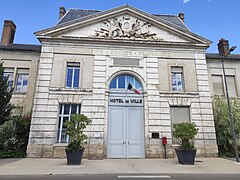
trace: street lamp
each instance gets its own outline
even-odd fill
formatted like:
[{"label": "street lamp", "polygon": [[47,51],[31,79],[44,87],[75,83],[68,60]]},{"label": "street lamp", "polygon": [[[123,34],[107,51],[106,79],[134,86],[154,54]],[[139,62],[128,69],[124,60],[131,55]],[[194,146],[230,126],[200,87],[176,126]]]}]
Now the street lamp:
[{"label": "street lamp", "polygon": [[236,141],[235,128],[233,117],[232,111],[231,109],[229,96],[227,83],[226,78],[225,70],[224,65],[224,61],[229,54],[233,51],[235,50],[236,46],[232,46],[234,47],[231,47],[228,53],[223,57],[222,62],[222,66],[224,78],[225,87],[227,100],[229,113],[231,125],[232,137],[234,144],[235,154],[236,162],[239,162],[239,158],[238,149]]}]

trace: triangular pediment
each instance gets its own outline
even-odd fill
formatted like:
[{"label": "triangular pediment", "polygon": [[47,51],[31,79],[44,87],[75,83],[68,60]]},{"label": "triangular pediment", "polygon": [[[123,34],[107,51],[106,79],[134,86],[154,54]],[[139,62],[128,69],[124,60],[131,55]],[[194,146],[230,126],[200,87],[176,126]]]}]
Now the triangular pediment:
[{"label": "triangular pediment", "polygon": [[57,25],[51,28],[41,31],[34,33],[40,38],[46,37],[69,38],[79,38],[77,39],[85,38],[93,39],[122,40],[148,41],[157,42],[172,42],[198,44],[206,45],[207,46],[211,44],[210,41],[195,34],[186,29],[182,28],[171,23],[158,17],[151,15],[132,7],[127,5],[106,11],[100,12],[81,18]]}]

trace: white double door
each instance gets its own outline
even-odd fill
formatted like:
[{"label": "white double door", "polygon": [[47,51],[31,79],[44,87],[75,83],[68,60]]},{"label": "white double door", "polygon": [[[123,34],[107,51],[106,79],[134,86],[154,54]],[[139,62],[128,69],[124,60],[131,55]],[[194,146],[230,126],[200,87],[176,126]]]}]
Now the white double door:
[{"label": "white double door", "polygon": [[108,136],[108,141],[107,154],[108,158],[145,158],[144,141],[144,132],[143,111],[143,107],[138,107],[128,106],[130,107],[122,106],[109,106],[109,113]]}]

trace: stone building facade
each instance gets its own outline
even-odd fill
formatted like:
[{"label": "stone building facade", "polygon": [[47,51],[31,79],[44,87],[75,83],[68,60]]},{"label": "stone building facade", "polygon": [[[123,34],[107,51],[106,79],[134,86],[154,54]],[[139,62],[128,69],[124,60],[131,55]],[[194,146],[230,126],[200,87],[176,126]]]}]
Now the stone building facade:
[{"label": "stone building facade", "polygon": [[[172,145],[171,120],[171,110],[177,116],[182,116],[183,120],[190,120],[196,123],[200,130],[195,140],[199,155],[210,156],[216,155],[217,151],[211,103],[211,99],[205,55],[205,51],[211,42],[189,31],[178,17],[178,22],[170,22],[166,19],[148,14],[127,5],[107,11],[98,12],[79,18],[73,19],[71,10],[66,13],[56,26],[35,33],[42,45],[36,91],[36,95],[34,101],[32,121],[28,150],[28,157],[61,157],[65,155],[64,150],[67,140],[64,134],[64,113],[68,114],[69,109],[81,109],[81,113],[87,115],[93,122],[86,131],[90,138],[87,143],[87,150],[85,155],[92,159],[111,158],[131,158],[162,157],[163,152],[160,137],[166,136]],[[128,80],[135,85],[139,84],[140,96],[126,91],[126,84]],[[80,79],[71,83],[68,77],[70,71]],[[131,100],[143,102],[140,105],[136,103],[125,104]],[[152,133],[158,133],[160,138],[153,139]],[[173,156],[172,148],[168,148],[168,155]],[[188,115],[181,112],[181,108],[188,113]],[[173,85],[173,77],[178,84]],[[184,76],[184,85],[181,81]]]},{"label": "stone building facade", "polygon": [[[218,155],[211,100],[215,88],[213,72],[216,66],[220,69],[219,60],[222,56],[218,54],[206,54],[206,50],[212,42],[191,32],[184,24],[184,16],[181,12],[180,16],[168,15],[151,15],[128,5],[105,11],[95,11],[70,9],[66,13],[64,7],[60,8],[60,18],[56,26],[35,33],[41,44],[40,55],[29,58],[36,62],[36,66],[31,67],[36,74],[33,78],[36,82],[30,135],[27,153],[29,157],[46,157],[50,158],[65,157],[65,147],[69,139],[65,133],[64,124],[69,118],[70,114],[77,113],[82,113],[92,119],[92,124],[86,128],[86,132],[89,138],[86,142],[85,157],[91,159],[114,158],[162,158],[164,154],[161,138],[166,136],[168,141],[167,150],[168,157],[174,157],[174,148],[178,143],[172,136],[172,124],[180,122],[196,122],[199,132],[195,139],[198,156],[210,157]],[[137,89],[138,94],[127,89],[129,83]]]}]

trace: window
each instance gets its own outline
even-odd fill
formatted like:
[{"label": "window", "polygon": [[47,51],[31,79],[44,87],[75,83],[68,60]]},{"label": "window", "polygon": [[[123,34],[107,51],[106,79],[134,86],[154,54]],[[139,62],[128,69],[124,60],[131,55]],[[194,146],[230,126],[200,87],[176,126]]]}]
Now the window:
[{"label": "window", "polygon": [[9,88],[12,87],[13,83],[13,81],[14,69],[12,68],[4,68],[4,77],[7,77],[8,79],[8,84]]},{"label": "window", "polygon": [[15,91],[18,92],[23,92],[23,93],[27,91],[28,83],[29,74],[28,71],[30,70],[26,69],[18,69],[17,72],[16,83],[16,87]]},{"label": "window", "polygon": [[[174,123],[175,124],[183,122],[190,122],[190,108],[188,107],[170,107],[171,118],[172,128]],[[178,142],[178,140],[174,138],[173,137],[172,135],[172,142],[173,144],[177,144]]]},{"label": "window", "polygon": [[133,85],[136,89],[141,90],[142,88],[141,84],[135,77],[128,75],[120,75],[116,77],[111,81],[110,85],[110,89],[127,89],[127,87],[129,83]]},{"label": "window", "polygon": [[172,85],[172,91],[183,91],[184,89],[183,74],[183,68],[181,67],[171,67],[171,71]]},{"label": "window", "polygon": [[222,96],[224,95],[223,82],[222,75],[212,75],[212,79],[213,87],[214,95],[218,96]]},{"label": "window", "polygon": [[229,96],[230,97],[237,97],[237,92],[236,87],[235,76],[233,75],[227,75],[226,78],[228,88]]},{"label": "window", "polygon": [[80,63],[68,63],[67,66],[66,84],[66,87],[69,88],[77,88],[79,87],[80,71]]},{"label": "window", "polygon": [[[223,76],[221,75],[212,75],[212,79],[214,95],[220,96],[224,96],[225,94],[225,92],[223,84]],[[236,97],[237,95],[236,84],[235,80],[235,76],[233,75],[226,75],[227,86],[228,86],[229,97]]]},{"label": "window", "polygon": [[59,119],[58,126],[57,139],[57,143],[68,143],[68,138],[66,134],[66,127],[64,125],[65,122],[70,120],[70,115],[73,114],[80,114],[80,104],[60,104],[59,109]]}]

